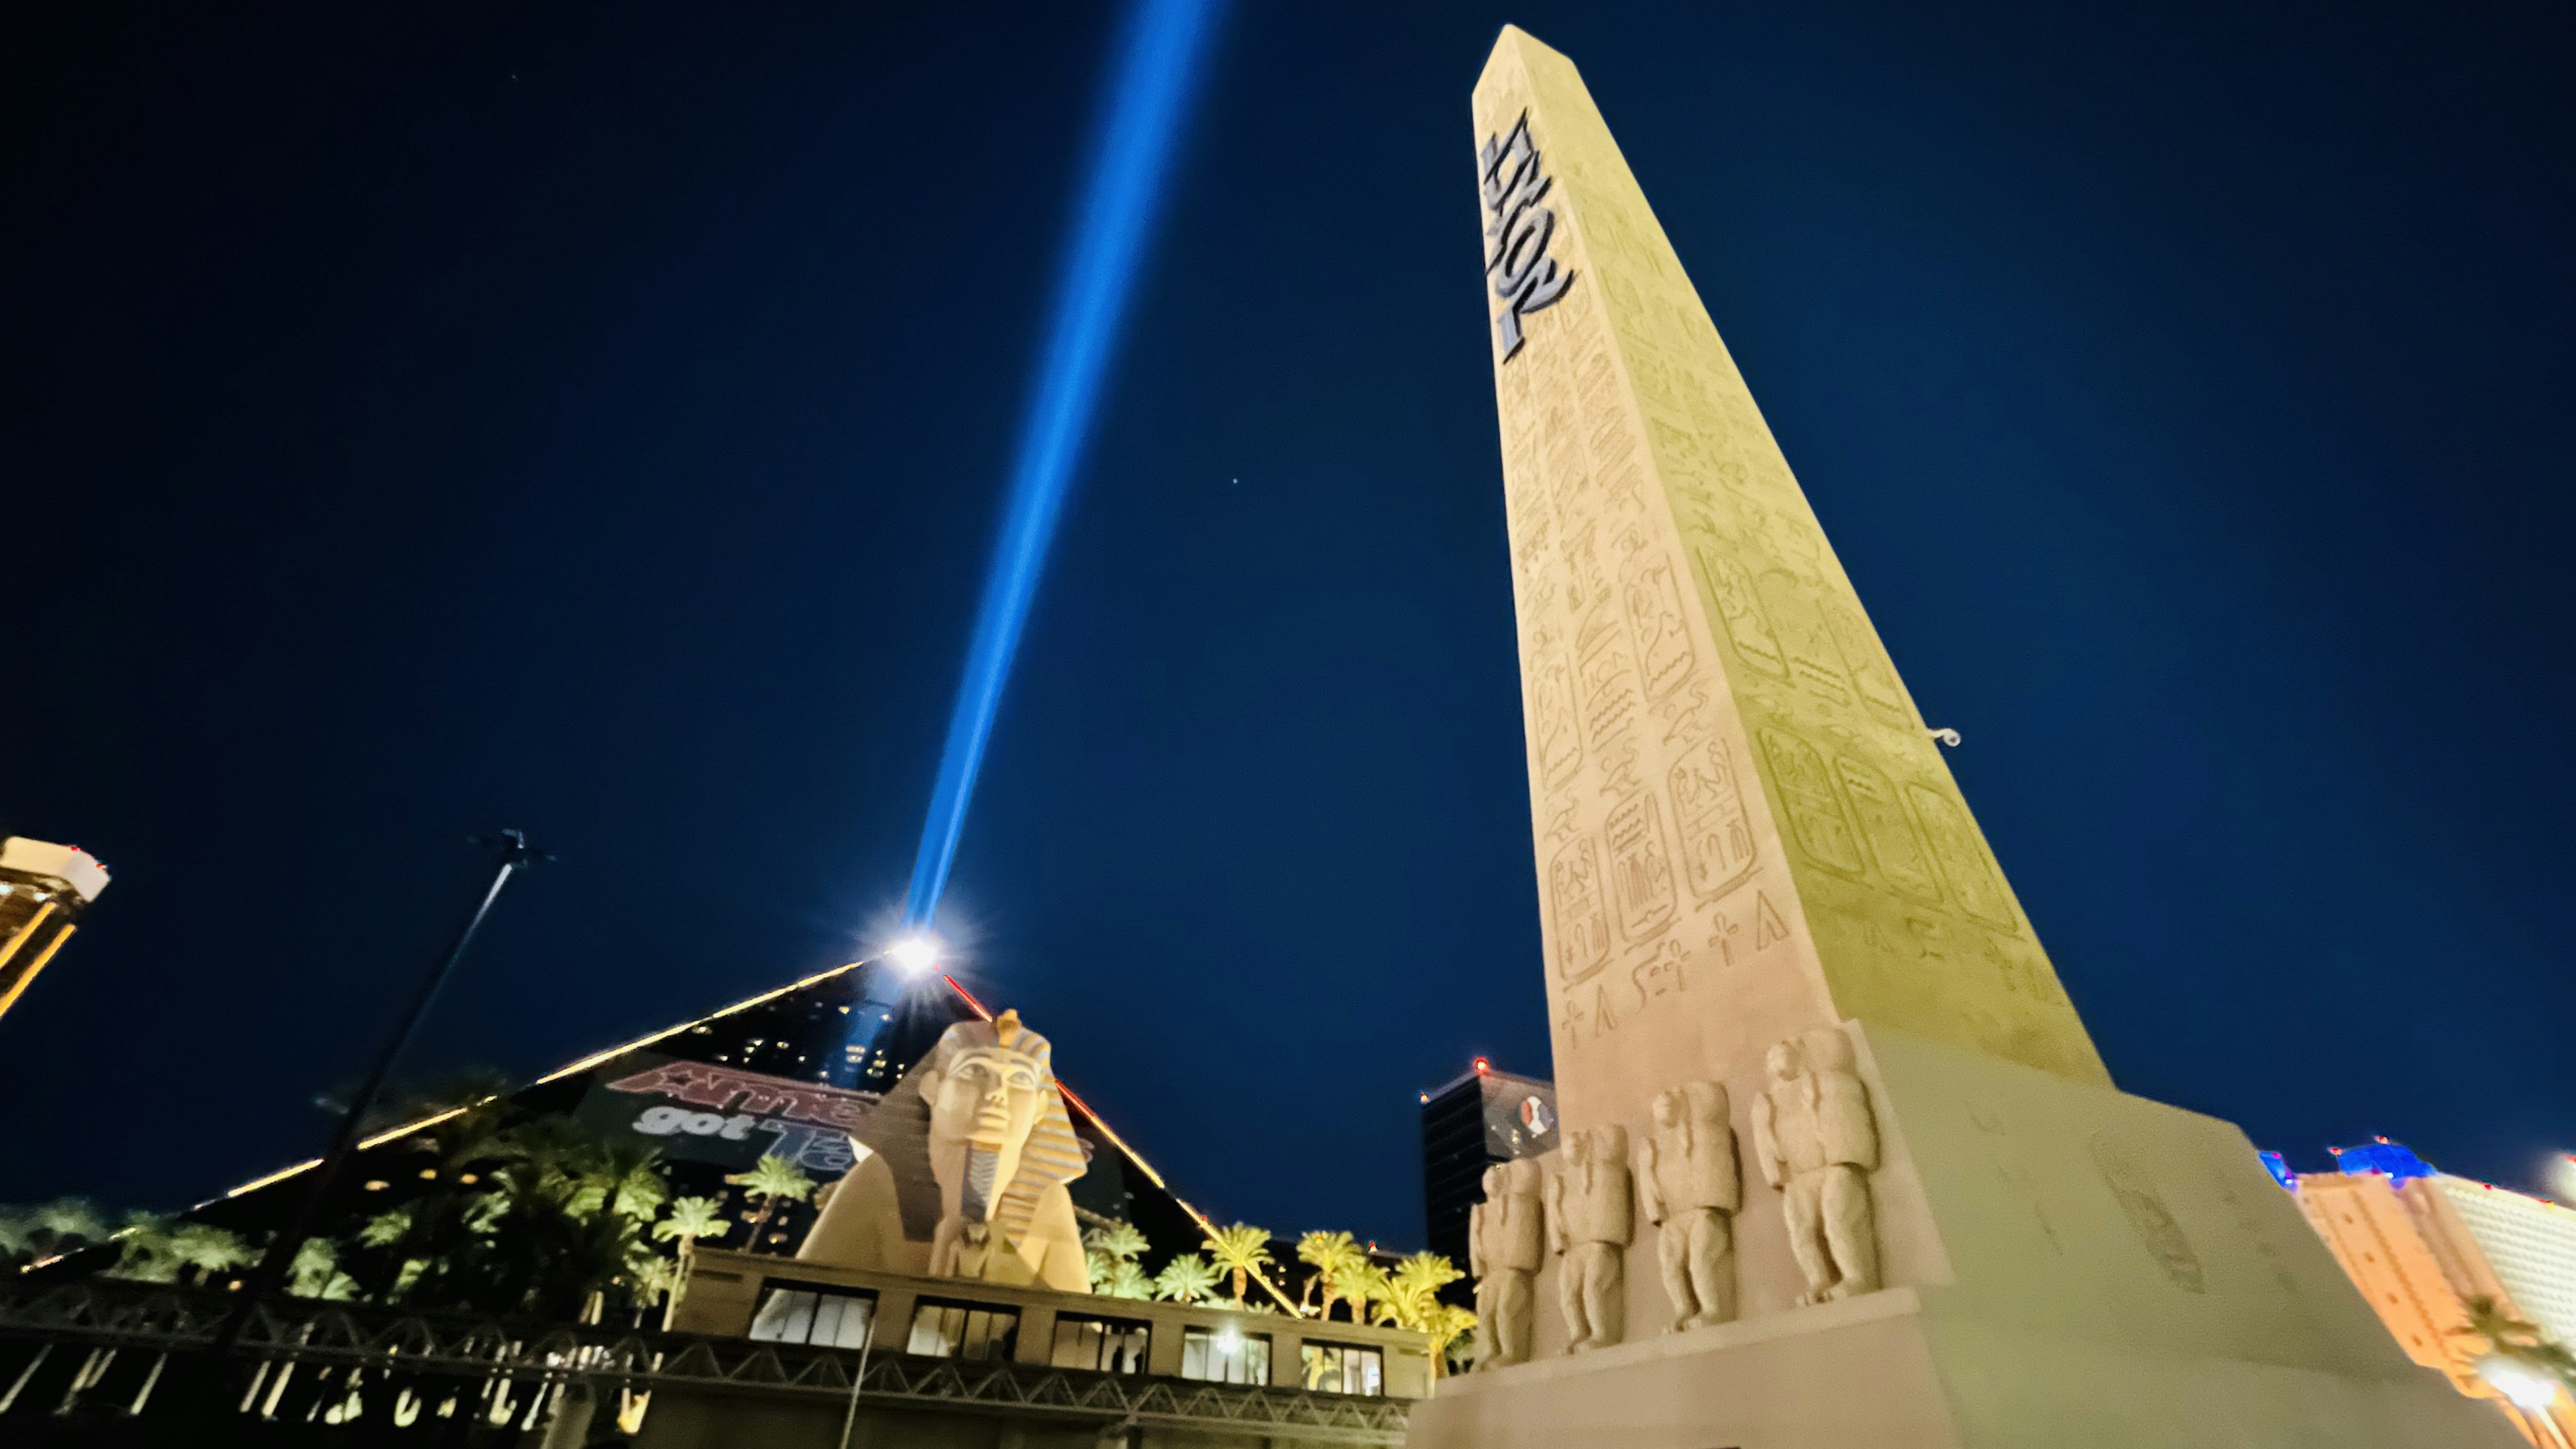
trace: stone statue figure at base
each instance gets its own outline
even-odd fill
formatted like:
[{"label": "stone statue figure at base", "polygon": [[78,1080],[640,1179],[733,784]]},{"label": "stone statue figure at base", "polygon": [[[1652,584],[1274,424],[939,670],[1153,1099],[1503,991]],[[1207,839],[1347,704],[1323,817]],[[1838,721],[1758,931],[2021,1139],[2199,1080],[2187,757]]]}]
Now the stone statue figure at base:
[{"label": "stone statue figure at base", "polygon": [[1547,1225],[1550,1247],[1562,1256],[1558,1284],[1560,1308],[1568,1330],[1568,1353],[1579,1353],[1620,1342],[1625,1332],[1624,1253],[1633,1236],[1633,1191],[1625,1127],[1610,1124],[1572,1133],[1559,1155],[1564,1159],[1548,1183]]},{"label": "stone statue figure at base", "polygon": [[1534,1277],[1542,1262],[1545,1240],[1541,1190],[1543,1175],[1537,1160],[1518,1159],[1489,1166],[1483,1177],[1484,1201],[1471,1207],[1469,1247],[1471,1270],[1475,1278],[1477,1313],[1477,1368],[1496,1368],[1524,1362],[1529,1358],[1534,1314]]},{"label": "stone statue figure at base", "polygon": [[1878,1258],[1868,1176],[1879,1162],[1879,1139],[1865,1088],[1855,1072],[1850,1044],[1840,1031],[1826,1027],[1774,1045],[1765,1058],[1771,1081],[1754,1105],[1752,1123],[1757,1154],[1766,1181],[1783,1191],[1785,1215],[1793,1249],[1807,1283],[1801,1306],[1873,1292],[1879,1287]]},{"label": "stone statue figure at base", "polygon": [[1638,1147],[1636,1177],[1645,1217],[1659,1227],[1658,1258],[1663,1286],[1675,1312],[1673,1331],[1727,1322],[1736,1316],[1732,1219],[1741,1202],[1741,1186],[1726,1090],[1716,1082],[1689,1082],[1659,1094],[1652,1103],[1653,1128]]}]

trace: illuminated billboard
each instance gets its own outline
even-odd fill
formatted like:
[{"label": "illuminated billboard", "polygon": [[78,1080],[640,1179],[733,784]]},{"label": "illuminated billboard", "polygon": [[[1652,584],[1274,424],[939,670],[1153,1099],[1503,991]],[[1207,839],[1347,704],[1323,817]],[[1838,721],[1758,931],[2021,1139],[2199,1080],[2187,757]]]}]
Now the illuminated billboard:
[{"label": "illuminated billboard", "polygon": [[768,1153],[786,1157],[816,1179],[840,1176],[854,1161],[849,1134],[876,1108],[881,1096],[638,1051],[596,1074],[576,1113],[577,1121],[607,1140],[658,1151],[668,1160],[714,1164],[732,1171],[746,1170]]}]

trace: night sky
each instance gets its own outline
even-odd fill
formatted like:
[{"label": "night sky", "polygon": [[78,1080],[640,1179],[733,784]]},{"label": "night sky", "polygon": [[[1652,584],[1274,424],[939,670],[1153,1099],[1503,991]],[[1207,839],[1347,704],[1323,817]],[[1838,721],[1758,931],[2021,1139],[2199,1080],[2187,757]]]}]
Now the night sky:
[{"label": "night sky", "polygon": [[[1229,13],[999,726],[948,897],[969,980],[1052,1036],[1064,1075],[1219,1219],[1419,1243],[1416,1097],[1485,1052],[1510,1069],[1548,1069],[1502,497],[1481,293],[1468,95],[1499,24],[1513,19],[1577,60],[1919,700],[2070,990],[2125,1089],[2229,1118],[2310,1166],[2326,1144],[2386,1132],[2454,1171],[2522,1183],[2576,1139],[2567,917],[2575,791],[2566,429],[2576,377],[2570,20],[2448,6],[1961,7],[1254,2]],[[0,1202],[84,1191],[113,1207],[181,1205],[320,1146],[314,1095],[352,1077],[480,878],[469,832],[518,824],[563,857],[513,890],[425,1034],[409,1076],[480,1062],[528,1073],[845,959],[887,923],[908,878],[1117,17],[1113,6],[575,4],[204,7],[50,3],[0,13],[0,435],[11,623],[0,739],[0,830],[84,844],[116,872],[88,927],[0,1028]]]}]

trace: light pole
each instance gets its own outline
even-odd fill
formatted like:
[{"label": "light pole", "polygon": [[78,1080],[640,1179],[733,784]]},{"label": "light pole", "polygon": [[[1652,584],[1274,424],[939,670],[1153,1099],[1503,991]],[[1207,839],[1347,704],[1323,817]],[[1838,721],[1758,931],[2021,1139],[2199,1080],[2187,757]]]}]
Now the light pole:
[{"label": "light pole", "polygon": [[523,832],[511,828],[491,837],[474,837],[472,843],[499,850],[494,875],[454,937],[448,950],[424,981],[348,1103],[332,1143],[313,1171],[290,1227],[273,1239],[222,1325],[216,1344],[218,1352],[230,1352],[262,1299],[277,1289],[315,1225],[331,1188],[357,1151],[366,1119],[396,1062],[512,876],[523,868],[555,858],[530,844]]}]

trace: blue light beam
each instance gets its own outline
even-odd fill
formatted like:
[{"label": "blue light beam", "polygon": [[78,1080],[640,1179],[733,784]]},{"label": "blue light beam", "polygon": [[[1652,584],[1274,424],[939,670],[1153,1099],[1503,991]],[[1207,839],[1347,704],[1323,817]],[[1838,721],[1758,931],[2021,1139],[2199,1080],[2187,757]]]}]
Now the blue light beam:
[{"label": "blue light beam", "polygon": [[1122,319],[1175,144],[1175,133],[1219,0],[1141,0],[1130,22],[1071,235],[1038,379],[1012,476],[1002,528],[985,587],[908,892],[904,920],[907,930],[927,927],[942,896],[1007,677],[1096,404],[1103,374]]}]

